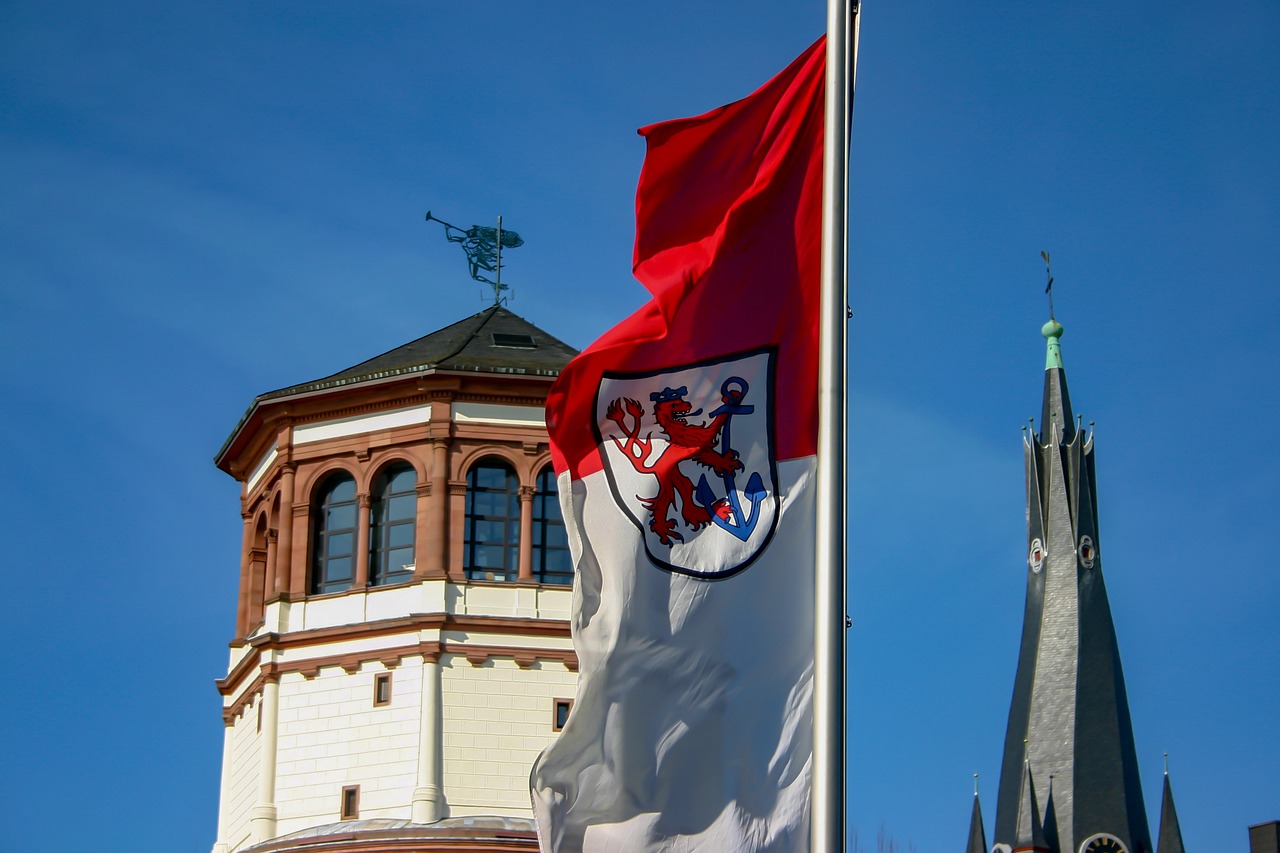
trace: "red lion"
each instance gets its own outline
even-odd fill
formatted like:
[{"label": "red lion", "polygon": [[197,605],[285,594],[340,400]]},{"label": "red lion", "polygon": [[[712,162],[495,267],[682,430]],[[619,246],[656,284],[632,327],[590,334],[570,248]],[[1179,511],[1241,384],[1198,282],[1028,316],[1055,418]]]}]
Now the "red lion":
[{"label": "red lion", "polygon": [[[638,472],[652,474],[658,479],[658,492],[650,498],[636,496],[652,514],[649,526],[664,545],[670,546],[672,539],[683,541],[683,537],[676,531],[677,523],[668,517],[675,495],[679,494],[681,516],[689,529],[696,530],[710,523],[709,510],[694,502],[692,481],[678,468],[681,462],[690,459],[711,469],[721,476],[744,468],[735,450],[720,452],[713,449],[729,413],[722,410],[707,424],[691,425],[685,419],[701,414],[702,410],[691,411],[691,404],[685,400],[688,387],[670,388],[650,394],[655,419],[670,443],[652,464],[646,461],[652,449],[652,434],[640,439],[639,434],[644,411],[640,402],[626,397],[616,399],[607,407],[606,416],[617,424],[626,436],[625,441],[616,437],[611,438]],[[731,403],[731,395],[726,395],[721,401]]]}]

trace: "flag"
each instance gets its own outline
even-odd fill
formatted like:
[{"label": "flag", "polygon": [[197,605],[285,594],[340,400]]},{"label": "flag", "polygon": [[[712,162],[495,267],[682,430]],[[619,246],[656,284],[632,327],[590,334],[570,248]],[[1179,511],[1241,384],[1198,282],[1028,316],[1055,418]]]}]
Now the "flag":
[{"label": "flag", "polygon": [[823,38],[749,97],[697,117],[660,123],[640,130],[648,146],[637,193],[634,274],[652,294],[651,301],[595,342],[566,367],[548,395],[547,423],[576,573],[571,625],[580,668],[578,695],[559,739],[540,756],[531,774],[532,799],[543,851],[808,850],[812,737],[814,549],[818,347],[825,44]]}]

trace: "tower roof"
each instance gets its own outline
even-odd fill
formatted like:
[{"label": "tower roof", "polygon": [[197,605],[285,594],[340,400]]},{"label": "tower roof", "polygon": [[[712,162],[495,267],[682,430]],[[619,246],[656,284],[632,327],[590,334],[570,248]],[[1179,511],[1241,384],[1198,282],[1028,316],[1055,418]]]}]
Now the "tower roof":
[{"label": "tower roof", "polygon": [[264,393],[257,396],[215,456],[215,463],[226,471],[229,455],[246,433],[246,428],[260,416],[263,408],[301,397],[323,394],[366,384],[381,383],[437,371],[552,378],[578,353],[574,348],[502,306],[494,305],[476,314],[345,369],[321,378]]},{"label": "tower roof", "polygon": [[263,400],[431,369],[555,376],[578,351],[502,306],[495,305],[479,313],[329,376],[263,394],[258,399]]},{"label": "tower roof", "polygon": [[1180,827],[1176,812],[1168,774],[1166,770],[1164,777],[1161,813],[1159,827],[1158,843],[1156,853],[1185,853]]}]

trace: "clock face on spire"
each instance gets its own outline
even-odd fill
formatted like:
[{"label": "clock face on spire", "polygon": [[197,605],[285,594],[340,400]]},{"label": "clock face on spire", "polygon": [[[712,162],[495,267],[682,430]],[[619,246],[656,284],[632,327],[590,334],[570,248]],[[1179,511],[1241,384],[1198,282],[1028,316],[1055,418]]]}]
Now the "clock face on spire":
[{"label": "clock face on spire", "polygon": [[1128,848],[1117,838],[1108,834],[1099,834],[1090,837],[1081,845],[1080,853],[1129,853]]}]

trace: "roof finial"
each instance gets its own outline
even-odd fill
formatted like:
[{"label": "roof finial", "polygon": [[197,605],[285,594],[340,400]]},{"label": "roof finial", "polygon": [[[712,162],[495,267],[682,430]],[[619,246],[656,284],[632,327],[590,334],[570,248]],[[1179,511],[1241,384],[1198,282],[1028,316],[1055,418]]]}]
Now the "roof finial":
[{"label": "roof finial", "polygon": [[1045,292],[1047,294],[1049,302],[1050,320],[1054,320],[1054,314],[1052,294],[1052,286],[1054,282],[1050,268],[1050,255],[1045,251],[1041,251],[1040,255],[1043,259],[1046,265],[1046,274],[1047,282]]},{"label": "roof finial", "polygon": [[974,784],[974,796],[977,797],[979,792],[979,776],[978,772],[973,774]]},{"label": "roof finial", "polygon": [[1168,759],[1169,755],[1168,751],[1163,753],[1164,763],[1164,775],[1167,776],[1168,774]]}]

